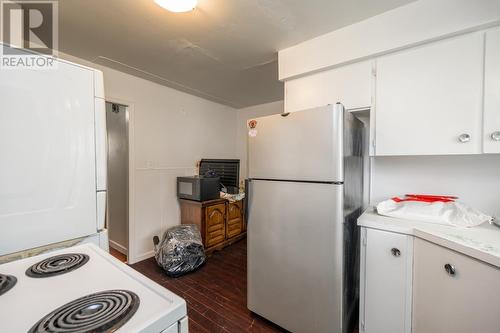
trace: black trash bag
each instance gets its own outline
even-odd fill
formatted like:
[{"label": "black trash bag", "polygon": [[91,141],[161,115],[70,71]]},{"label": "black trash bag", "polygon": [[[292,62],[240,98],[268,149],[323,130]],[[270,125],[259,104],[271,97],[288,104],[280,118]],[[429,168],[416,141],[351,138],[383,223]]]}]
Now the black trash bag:
[{"label": "black trash bag", "polygon": [[161,243],[156,235],[153,239],[155,252],[155,258],[159,266],[163,268],[167,275],[171,277],[178,277],[195,270],[206,262],[206,258],[200,233],[198,227],[193,224],[191,225],[181,225],[169,228],[163,236]]}]

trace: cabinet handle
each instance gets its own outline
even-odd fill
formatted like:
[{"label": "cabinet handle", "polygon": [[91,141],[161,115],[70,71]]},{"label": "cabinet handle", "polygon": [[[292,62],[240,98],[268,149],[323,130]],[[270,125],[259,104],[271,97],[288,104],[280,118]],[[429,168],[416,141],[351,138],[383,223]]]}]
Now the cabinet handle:
[{"label": "cabinet handle", "polygon": [[500,141],[500,131],[496,131],[491,134],[491,139],[494,141]]},{"label": "cabinet handle", "polygon": [[391,251],[392,255],[396,257],[400,257],[401,253],[399,249],[395,248],[392,248]]},{"label": "cabinet handle", "polygon": [[466,133],[462,134],[458,137],[459,142],[462,143],[466,143],[470,141],[471,139],[471,135]]},{"label": "cabinet handle", "polygon": [[455,276],[456,274],[456,269],[454,265],[450,264],[446,264],[445,263],[444,268],[449,275],[451,276]]}]

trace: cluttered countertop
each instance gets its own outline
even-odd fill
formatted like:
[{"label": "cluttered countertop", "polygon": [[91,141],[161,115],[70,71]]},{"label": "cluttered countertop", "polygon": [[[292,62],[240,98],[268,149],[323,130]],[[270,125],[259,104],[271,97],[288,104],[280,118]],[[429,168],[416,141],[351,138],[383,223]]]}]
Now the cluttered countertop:
[{"label": "cluttered countertop", "polygon": [[364,227],[386,231],[410,235],[423,239],[480,260],[500,268],[500,227],[486,223],[474,227],[468,228],[403,219],[384,216],[379,215],[374,207],[370,207],[358,218],[358,225]]}]

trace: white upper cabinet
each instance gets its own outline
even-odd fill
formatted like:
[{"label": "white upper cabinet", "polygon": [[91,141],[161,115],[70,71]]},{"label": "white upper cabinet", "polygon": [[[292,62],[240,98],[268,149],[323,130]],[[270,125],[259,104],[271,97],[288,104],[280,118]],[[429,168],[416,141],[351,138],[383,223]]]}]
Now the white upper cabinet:
[{"label": "white upper cabinet", "polygon": [[[484,33],[474,33],[449,39],[377,58],[376,88],[375,155],[430,155],[453,154],[474,154],[482,152],[482,93],[483,71],[483,53]],[[496,47],[491,48],[490,53],[499,52],[498,42]]]},{"label": "white upper cabinet", "polygon": [[500,153],[500,28],[496,28],[486,32],[485,63],[485,82],[484,105],[484,153]]},{"label": "white upper cabinet", "polygon": [[285,112],[291,112],[323,106],[329,104],[333,104],[340,102],[348,109],[371,107],[372,67],[372,61],[366,61],[330,70],[291,80],[285,82]]}]

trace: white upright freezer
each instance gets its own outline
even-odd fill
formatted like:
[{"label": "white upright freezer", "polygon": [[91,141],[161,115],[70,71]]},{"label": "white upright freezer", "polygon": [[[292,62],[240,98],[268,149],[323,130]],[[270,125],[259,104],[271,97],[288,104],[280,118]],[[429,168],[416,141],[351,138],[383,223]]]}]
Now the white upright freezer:
[{"label": "white upright freezer", "polygon": [[[107,180],[105,103],[102,72],[59,59],[54,59],[55,67],[50,69],[22,68],[14,70],[2,70],[0,76],[0,257],[61,242],[103,235],[107,238],[107,233],[99,234],[104,230],[105,217]],[[7,47],[0,43],[0,47]]]},{"label": "white upright freezer", "polygon": [[341,103],[314,109],[253,119],[249,138],[248,241],[248,309],[293,332],[348,332],[356,320],[357,308],[357,257],[358,234],[355,222],[363,209],[363,124],[344,109]]}]

